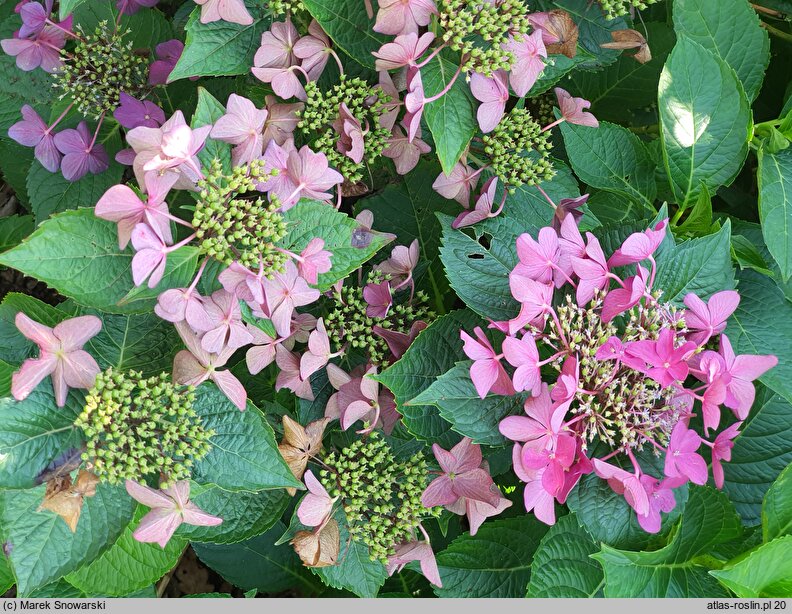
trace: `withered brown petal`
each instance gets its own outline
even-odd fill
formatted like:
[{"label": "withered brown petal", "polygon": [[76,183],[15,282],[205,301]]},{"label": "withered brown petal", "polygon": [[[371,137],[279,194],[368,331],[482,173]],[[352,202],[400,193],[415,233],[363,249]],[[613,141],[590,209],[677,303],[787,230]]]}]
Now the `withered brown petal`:
[{"label": "withered brown petal", "polygon": [[305,531],[297,532],[291,542],[296,552],[306,567],[322,567],[331,566],[337,563],[340,546],[340,533],[338,525],[334,519],[330,519],[321,529],[315,532]]},{"label": "withered brown petal", "polygon": [[80,470],[78,477],[72,489],[75,493],[85,497],[93,497],[96,493],[96,489],[99,479],[94,473],[86,470]]},{"label": "withered brown petal", "polygon": [[638,31],[631,29],[626,29],[610,32],[613,42],[600,44],[603,48],[620,50],[633,49],[637,49],[637,51],[633,56],[639,63],[645,63],[651,60],[651,52],[644,36]]},{"label": "withered brown petal", "polygon": [[546,46],[548,54],[562,54],[571,59],[575,57],[577,53],[577,45],[579,34],[579,29],[569,13],[560,9],[556,9],[549,12],[546,27],[549,32],[559,39],[559,42],[550,44]]}]

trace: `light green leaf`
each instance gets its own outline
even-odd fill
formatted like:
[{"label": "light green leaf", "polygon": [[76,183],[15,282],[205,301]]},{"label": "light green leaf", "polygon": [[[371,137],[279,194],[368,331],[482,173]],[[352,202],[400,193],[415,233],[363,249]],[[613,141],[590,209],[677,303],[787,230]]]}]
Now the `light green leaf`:
[{"label": "light green leaf", "polygon": [[783,150],[771,155],[760,148],[758,154],[759,166],[757,177],[759,188],[759,212],[764,240],[770,253],[778,264],[784,280],[788,280],[792,272],[792,149]]},{"label": "light green leaf", "polygon": [[[477,103],[470,92],[470,88],[465,82],[464,77],[460,76],[446,94],[439,99],[426,105],[424,112],[424,117],[434,140],[437,154],[444,172],[450,174],[454,166],[460,159],[478,128],[476,118]],[[459,64],[449,60],[439,54],[421,70],[421,74],[426,97],[430,97],[445,89],[454,77]],[[346,0],[354,3],[358,0]]]},{"label": "light green leaf", "polygon": [[792,403],[792,354],[788,351],[792,344],[792,305],[772,279],[753,271],[742,271],[737,275],[741,297],[740,305],[729,321],[726,332],[737,354],[772,354],[778,356],[779,364],[759,378],[761,382]]},{"label": "light green leaf", "polygon": [[451,430],[451,425],[442,418],[436,408],[429,406],[405,405],[432,385],[435,379],[453,367],[456,362],[466,358],[462,349],[463,345],[460,336],[460,330],[472,331],[473,327],[481,324],[480,319],[469,310],[458,310],[436,319],[428,328],[421,332],[403,357],[375,378],[394,393],[398,410],[403,414],[403,421],[412,434],[423,441],[436,442],[447,448],[459,439]]},{"label": "light green leaf", "polygon": [[735,441],[730,462],[724,463],[724,489],[746,525],[753,526],[760,524],[764,497],[779,474],[792,460],[792,404],[762,385],[758,385],[756,399],[750,413],[740,430],[741,434]]},{"label": "light green leaf", "polygon": [[718,56],[734,69],[743,86],[749,100],[753,101],[758,95],[770,57],[770,43],[767,31],[762,28],[757,14],[745,0],[721,0],[717,2],[710,2],[706,0],[675,0],[673,7],[674,28],[678,35],[682,35],[694,41]]},{"label": "light green leaf", "polygon": [[0,360],[0,397],[5,397],[10,396],[11,392],[12,375],[16,370],[15,368],[4,361]]},{"label": "light green leaf", "polygon": [[434,299],[437,306],[451,303],[454,299],[453,294],[448,291],[448,283],[445,277],[439,256],[441,227],[435,213],[456,214],[459,208],[456,203],[441,196],[431,187],[440,172],[440,168],[436,163],[422,162],[409,174],[409,180],[388,185],[384,190],[370,197],[362,199],[355,204],[357,213],[368,208],[374,215],[374,226],[380,231],[396,234],[398,244],[409,245],[414,239],[418,240],[421,259],[429,263],[424,272],[416,271],[416,284],[426,290]]},{"label": "light green leaf", "polygon": [[792,591],[792,535],[788,535],[764,544],[745,557],[741,557],[733,564],[727,565],[724,569],[711,571],[710,574],[716,578],[725,586],[741,598],[774,597],[788,598]]},{"label": "light green leaf", "polygon": [[694,204],[703,184],[712,194],[720,185],[729,185],[741,168],[747,154],[751,111],[743,89],[733,70],[721,59],[688,38],[680,36],[666,63],[660,78],[658,100],[664,161],[674,196],[679,206],[686,208]]},{"label": "light green leaf", "polygon": [[579,178],[590,186],[622,195],[652,208],[657,191],[654,177],[655,165],[645,146],[637,137],[624,127],[602,121],[597,129],[563,122],[561,128],[567,153],[572,167]]},{"label": "light green leaf", "polygon": [[121,597],[147,587],[158,580],[177,564],[187,544],[186,540],[177,536],[172,537],[164,549],[155,543],[141,543],[134,539],[133,534],[143,516],[150,510],[146,507],[138,506],[132,519],[116,542],[98,558],[67,576],[66,580],[86,594],[101,594],[114,597]]},{"label": "light green leaf", "polygon": [[63,408],[56,406],[50,379],[46,378],[23,402],[8,398],[0,398],[0,488],[30,488],[41,482],[36,480],[50,462],[69,450],[79,448],[83,441],[81,431],[72,424],[83,408],[85,394],[81,391],[71,391]]},{"label": "light green leaf", "polygon": [[116,224],[95,217],[92,209],[83,208],[64,212],[47,220],[25,241],[18,246],[0,255],[0,264],[19,270],[44,282],[81,305],[115,313],[141,312],[150,310],[157,294],[169,288],[186,286],[191,279],[198,253],[188,246],[177,251],[191,254],[192,268],[179,262],[175,252],[169,256],[165,276],[154,291],[147,290],[146,300],[141,299],[125,306],[118,304],[132,286],[131,266],[133,251],[131,245],[121,252],[118,247]]},{"label": "light green leaf", "polygon": [[443,588],[435,588],[435,593],[440,597],[463,598],[523,598],[526,594],[534,556],[540,541],[549,528],[531,515],[485,522],[473,537],[467,533],[453,541],[446,550],[438,553],[436,557]]},{"label": "light green leaf", "polygon": [[62,21],[64,19],[73,12],[75,8],[82,4],[88,0],[61,0],[59,3],[59,16]]},{"label": "light green leaf", "polygon": [[425,390],[406,404],[432,405],[438,408],[441,416],[451,424],[454,431],[472,439],[475,443],[493,446],[505,445],[507,441],[498,430],[498,424],[504,417],[521,412],[526,395],[522,394],[512,396],[488,395],[484,400],[480,398],[470,377],[470,361],[464,361],[457,364],[437,379]]},{"label": "light green leaf", "polygon": [[185,537],[193,543],[202,542],[217,544],[228,544],[242,541],[263,533],[279,520],[289,501],[290,497],[285,490],[269,490],[258,492],[230,492],[214,486],[204,487],[194,483],[191,492],[191,499],[200,509],[223,519],[223,524],[213,527],[203,527],[184,524],[177,530],[177,535]]},{"label": "light green leaf", "polygon": [[597,551],[597,546],[588,533],[578,522],[575,514],[568,514],[557,521],[543,537],[534,556],[531,578],[527,596],[534,598],[576,598],[596,596],[602,588],[603,574],[601,567],[589,557]]},{"label": "light green leaf", "polygon": [[366,12],[365,4],[356,0],[303,0],[303,4],[339,48],[343,50],[347,55],[363,66],[373,70],[375,59],[371,54],[379,49],[384,43],[389,42],[389,38],[373,31],[374,21],[369,18]]},{"label": "light green leaf", "polygon": [[742,531],[739,519],[730,503],[724,494],[706,487],[691,487],[690,495],[678,529],[674,534],[669,544],[659,550],[648,552],[633,552],[615,549],[603,544],[601,551],[592,556],[603,565],[605,580],[604,597],[674,597],[726,597],[726,593],[708,574],[706,560],[698,558],[709,553],[714,546],[739,537]]},{"label": "light green leaf", "polygon": [[99,556],[116,541],[130,521],[134,508],[134,502],[125,492],[123,486],[111,486],[100,482],[94,496],[85,498],[76,531],[72,533],[64,520],[53,512],[47,510],[36,511],[44,498],[45,486],[24,490],[10,490],[0,491],[1,520],[0,525],[4,540],[11,544],[10,562],[17,582],[19,596],[25,596],[35,589],[46,585],[90,562]]},{"label": "light green leaf", "polygon": [[278,593],[298,586],[300,591],[318,592],[319,582],[306,572],[293,548],[289,544],[274,545],[277,538],[287,527],[279,520],[266,533],[239,543],[223,545],[197,543],[192,546],[200,560],[232,584],[244,590],[256,589],[263,593]]},{"label": "light green leaf", "polygon": [[215,431],[215,435],[210,439],[212,450],[195,465],[193,476],[195,481],[203,485],[215,485],[223,489],[233,491],[256,491],[290,487],[302,488],[302,483],[295,479],[279,452],[273,431],[259,410],[249,402],[245,412],[238,410],[224,394],[212,384],[204,383],[196,390],[195,411],[201,417],[204,427]]},{"label": "light green leaf", "polygon": [[290,227],[283,241],[286,248],[296,253],[302,251],[313,238],[319,237],[325,241],[324,249],[331,252],[331,270],[320,275],[317,286],[321,290],[326,290],[374,256],[380,249],[391,241],[392,237],[383,233],[363,229],[355,220],[331,207],[317,201],[302,200],[283,215]]},{"label": "light green leaf", "polygon": [[763,538],[766,543],[776,538],[792,534],[792,464],[790,464],[779,476],[770,488],[764,498],[762,509]]},{"label": "light green leaf", "polygon": [[30,215],[14,215],[0,218],[0,252],[5,251],[19,244],[26,236],[32,232],[34,228],[33,217]]},{"label": "light green leaf", "polygon": [[253,25],[245,26],[221,20],[205,24],[200,21],[201,7],[195,7],[190,15],[186,28],[186,38],[184,51],[169,77],[169,82],[196,76],[224,76],[249,74],[253,63],[253,56],[260,45],[262,33],[270,27],[270,17],[262,15],[262,6],[254,0],[246,0],[246,5],[254,20]]},{"label": "light green leaf", "polygon": [[707,235],[713,226],[712,217],[712,206],[711,197],[706,187],[703,187],[694,206],[687,216],[684,222],[677,227],[677,232],[697,236]]},{"label": "light green leaf", "polygon": [[[198,87],[198,102],[190,124],[193,129],[212,124],[225,114],[226,108],[203,87]],[[231,146],[227,143],[208,137],[204,148],[197,154],[204,167],[209,167],[213,160],[218,158],[226,171],[231,169]]]}]

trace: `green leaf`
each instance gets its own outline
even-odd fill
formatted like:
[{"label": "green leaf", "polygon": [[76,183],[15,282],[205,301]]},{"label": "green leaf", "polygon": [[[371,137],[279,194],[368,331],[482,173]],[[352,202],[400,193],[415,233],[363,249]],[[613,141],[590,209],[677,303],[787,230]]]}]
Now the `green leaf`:
[{"label": "green leaf", "polygon": [[113,162],[108,170],[99,174],[89,174],[77,181],[72,182],[64,178],[62,174],[50,172],[35,160],[30,169],[27,180],[27,190],[30,200],[31,207],[36,219],[36,224],[39,224],[54,214],[71,209],[82,207],[93,207],[109,187],[121,182],[123,167]]},{"label": "green leaf", "polygon": [[246,5],[254,19],[253,25],[245,26],[221,20],[205,24],[200,21],[201,7],[195,7],[190,15],[186,28],[186,38],[184,51],[169,77],[169,82],[196,76],[224,76],[249,74],[253,63],[253,56],[260,45],[262,33],[269,28],[270,18],[262,16],[261,5],[253,0],[246,0]]},{"label": "green leaf", "polygon": [[759,378],[761,382],[792,403],[792,356],[788,350],[792,345],[792,305],[772,279],[752,271],[742,271],[737,275],[741,297],[741,303],[729,321],[726,332],[737,354],[775,354],[779,360],[778,365]]},{"label": "green leaf", "polygon": [[732,257],[740,268],[740,270],[750,269],[767,276],[772,277],[776,274],[772,271],[772,265],[768,263],[763,255],[756,246],[749,239],[742,235],[736,234],[732,236]]},{"label": "green leaf", "polygon": [[373,31],[373,22],[366,13],[365,4],[354,0],[304,0],[303,4],[337,46],[344,51],[347,55],[366,68],[374,70],[375,60],[371,52],[377,51],[384,43],[389,42],[389,38]]},{"label": "green leaf", "polygon": [[223,524],[213,527],[204,527],[182,524],[176,533],[194,542],[207,542],[217,544],[228,544],[242,541],[265,532],[279,520],[289,501],[290,497],[285,490],[269,490],[258,492],[230,492],[214,486],[203,487],[194,483],[191,492],[191,499],[200,509],[223,519]]},{"label": "green leaf", "polygon": [[[190,124],[193,129],[212,124],[225,114],[226,110],[224,106],[203,87],[198,87],[198,102]],[[204,148],[197,154],[204,167],[209,167],[214,159],[220,160],[227,171],[231,169],[231,146],[227,143],[208,137]]]},{"label": "green leaf", "polygon": [[10,562],[16,579],[19,596],[26,596],[33,590],[52,582],[98,557],[116,541],[130,521],[134,510],[134,502],[125,492],[123,486],[110,486],[100,482],[94,496],[85,498],[76,531],[72,532],[61,517],[50,511],[36,511],[44,498],[45,486],[24,490],[12,490],[0,491],[1,527],[4,539],[11,544]]},{"label": "green leaf", "polygon": [[603,572],[599,565],[590,558],[598,549],[588,532],[578,522],[575,514],[568,514],[557,521],[543,537],[534,556],[532,573],[527,596],[534,598],[579,598],[596,596],[602,588],[603,580]]},{"label": "green leaf", "polygon": [[678,232],[697,236],[708,235],[713,225],[712,218],[712,206],[711,197],[706,187],[703,187],[697,199],[696,203],[686,218],[684,222],[677,227]]},{"label": "green leaf", "polygon": [[224,394],[212,384],[204,383],[196,390],[195,411],[201,418],[206,429],[215,430],[215,435],[210,439],[212,450],[196,464],[193,472],[194,480],[203,485],[215,485],[223,489],[233,491],[256,491],[290,487],[302,488],[302,483],[295,479],[279,452],[273,431],[259,410],[249,402],[245,412],[238,410]]},{"label": "green leaf", "polygon": [[0,360],[0,397],[5,397],[10,396],[11,392],[12,375],[16,370],[15,368],[4,361]]},{"label": "green leaf", "polygon": [[715,545],[723,543],[740,536],[742,532],[739,519],[725,495],[708,487],[691,487],[690,495],[678,529],[674,534],[669,544],[659,550],[648,552],[633,552],[615,549],[603,544],[601,551],[592,557],[603,565],[605,580],[604,597],[673,597],[723,597],[728,596],[709,575],[705,560],[697,557],[708,554]]},{"label": "green leaf", "polygon": [[[151,10],[140,10],[134,14],[121,16],[119,27],[123,30],[129,30],[129,34],[124,39],[124,43],[131,43],[133,49],[147,48],[153,51],[160,42],[173,38],[173,32],[170,24],[161,11],[153,9]],[[74,22],[81,25],[86,31],[93,31],[101,21],[107,21],[110,25],[116,21],[118,13],[117,8],[117,0],[93,0],[79,4],[74,13]]]},{"label": "green leaf", "polygon": [[29,215],[14,215],[0,218],[0,252],[5,251],[19,244],[26,236],[32,232],[34,228],[33,217]]},{"label": "green leaf", "polygon": [[72,13],[76,7],[86,2],[88,0],[61,0],[59,3],[59,17],[62,21],[64,19]]},{"label": "green leaf", "polygon": [[257,589],[263,593],[278,593],[296,587],[316,593],[319,584],[304,569],[300,560],[290,545],[286,544],[278,546],[273,545],[277,538],[287,527],[279,520],[268,531],[257,537],[238,543],[226,545],[204,544],[193,544],[193,548],[200,560],[232,584],[244,590]]},{"label": "green leaf", "polygon": [[759,213],[764,239],[767,247],[779,267],[784,280],[788,280],[792,272],[792,210],[792,149],[783,150],[774,155],[760,149],[758,153],[759,166],[757,177],[759,188]]},{"label": "green leaf", "polygon": [[729,185],[741,168],[747,154],[751,111],[743,89],[733,70],[721,59],[688,38],[680,36],[666,63],[660,78],[658,100],[664,161],[673,194],[680,207],[687,208],[695,202],[703,184],[712,194],[720,185]]},{"label": "green leaf", "polygon": [[642,142],[626,128],[602,121],[597,129],[563,122],[561,128],[567,153],[572,167],[579,178],[590,186],[619,194],[636,201],[648,207],[652,207],[657,192],[654,175],[655,164]]},{"label": "green leaf", "polygon": [[731,222],[727,219],[722,228],[715,233],[704,237],[692,239],[677,245],[670,243],[657,257],[657,276],[655,282],[655,287],[663,290],[663,300],[681,305],[685,296],[692,292],[705,299],[715,292],[734,288],[734,273],[731,257]]},{"label": "green leaf", "polygon": [[749,100],[753,101],[758,95],[770,57],[770,43],[767,31],[762,28],[757,14],[745,0],[722,0],[718,2],[709,2],[705,0],[675,0],[673,7],[674,28],[677,34],[685,36],[718,56],[735,71],[743,86]]},{"label": "green leaf", "polygon": [[471,361],[464,361],[457,364],[437,379],[423,392],[406,404],[432,405],[438,408],[441,416],[451,424],[454,431],[472,439],[475,443],[494,446],[504,445],[507,441],[498,430],[498,424],[506,416],[515,414],[521,411],[526,395],[520,394],[511,396],[489,395],[482,400],[477,393],[469,373]]},{"label": "green leaf", "polygon": [[[116,224],[95,217],[92,209],[81,208],[56,215],[45,222],[25,241],[18,246],[0,255],[0,264],[19,270],[46,283],[62,294],[72,298],[81,305],[115,313],[123,313],[147,311],[153,306],[156,295],[169,288],[186,286],[190,282],[197,258],[197,249],[188,247],[182,248],[169,256],[165,276],[154,291],[148,290],[146,297],[124,307],[118,304],[132,286],[131,266],[133,251],[131,245],[121,252],[118,247]],[[184,266],[184,261],[174,257],[179,253],[190,254],[192,266]]]},{"label": "green leaf", "polygon": [[792,461],[792,404],[763,386],[759,385],[755,402],[746,420],[740,430],[742,434],[735,440],[731,461],[723,464],[725,478],[724,489],[746,525],[755,526],[761,522],[763,499],[780,472]]},{"label": "green leaf", "polygon": [[724,569],[712,571],[709,573],[716,578],[725,586],[741,598],[772,597],[788,597],[792,592],[792,534],[776,539],[759,547],[746,557],[740,557],[736,563],[727,565]]},{"label": "green leaf", "polygon": [[116,542],[98,558],[67,576],[66,580],[86,594],[102,594],[115,597],[121,597],[147,587],[158,580],[178,563],[187,541],[177,536],[172,537],[164,549],[155,543],[141,543],[134,539],[133,534],[143,516],[150,510],[146,507],[138,506],[132,519]]},{"label": "green leaf", "polygon": [[403,421],[412,434],[424,441],[438,443],[446,448],[458,441],[458,437],[451,431],[451,426],[442,418],[434,407],[425,407],[406,404],[428,388],[437,378],[452,368],[457,361],[465,360],[460,333],[461,329],[471,331],[474,326],[481,324],[480,319],[469,310],[458,310],[436,319],[428,328],[421,332],[402,357],[375,378],[384,385],[394,394],[399,411],[403,414]]},{"label": "green leaf", "polygon": [[329,289],[336,281],[345,277],[371,258],[385,245],[391,241],[392,237],[379,232],[363,230],[354,219],[318,201],[302,200],[283,215],[290,227],[283,241],[286,248],[298,254],[304,249],[312,238],[320,237],[325,241],[324,249],[331,252],[331,270],[319,276],[317,287],[321,290]]},{"label": "green leaf", "polygon": [[321,578],[324,584],[334,588],[347,590],[362,598],[374,598],[384,583],[387,577],[385,566],[378,560],[371,560],[369,548],[360,541],[351,539],[346,519],[343,510],[339,509],[335,515],[337,521],[339,525],[340,539],[340,547],[337,565],[310,569],[314,574]]},{"label": "green leaf", "polygon": [[499,258],[477,240],[473,238],[460,229],[454,229],[450,226],[454,218],[441,214],[437,214],[443,229],[440,256],[445,268],[450,285],[466,305],[481,316],[495,320],[507,320],[516,316],[519,311],[519,305],[512,296],[509,285],[509,274],[513,268],[512,264],[513,256],[506,261],[504,254]]},{"label": "green leaf", "polygon": [[770,488],[764,498],[762,509],[763,538],[766,543],[776,538],[792,534],[792,464],[790,464],[779,476]]},{"label": "green leaf", "polygon": [[105,309],[112,312],[135,313],[146,313],[151,311],[159,295],[167,289],[174,287],[185,287],[192,281],[197,265],[200,252],[198,248],[188,245],[180,248],[169,254],[163,279],[155,288],[151,288],[145,283],[131,289],[118,302],[114,309]]},{"label": "green leaf", "polygon": [[0,399],[0,488],[30,488],[41,482],[36,480],[48,464],[68,450],[80,447],[83,441],[81,431],[72,424],[83,408],[84,394],[78,391],[70,391],[64,408],[57,407],[49,377],[22,402],[7,397]]},{"label": "green leaf", "polygon": [[440,597],[463,598],[520,598],[525,597],[534,555],[541,540],[549,528],[531,515],[498,520],[485,523],[480,527],[475,536],[464,534],[453,541],[448,548],[436,556],[443,588],[435,588],[435,593]]},{"label": "green leaf", "polygon": [[425,288],[430,295],[434,297],[437,308],[454,300],[453,294],[449,292],[448,282],[445,277],[442,263],[439,258],[441,227],[435,214],[438,212],[451,215],[457,213],[459,207],[456,203],[441,196],[431,186],[441,170],[436,163],[422,162],[409,175],[409,180],[388,185],[384,190],[370,197],[361,200],[356,203],[356,212],[368,209],[374,214],[374,225],[379,231],[396,234],[398,243],[408,245],[417,238],[420,251],[421,259],[429,262],[424,273],[416,272],[416,284]]},{"label": "green leaf", "polygon": [[[454,166],[460,159],[478,129],[476,117],[477,104],[464,78],[460,76],[445,95],[439,99],[426,105],[424,112],[424,117],[434,140],[437,154],[444,172],[450,174]],[[439,54],[421,70],[426,98],[430,97],[442,91],[453,79],[458,67],[458,62],[452,62]],[[357,0],[347,0],[358,4]]]}]

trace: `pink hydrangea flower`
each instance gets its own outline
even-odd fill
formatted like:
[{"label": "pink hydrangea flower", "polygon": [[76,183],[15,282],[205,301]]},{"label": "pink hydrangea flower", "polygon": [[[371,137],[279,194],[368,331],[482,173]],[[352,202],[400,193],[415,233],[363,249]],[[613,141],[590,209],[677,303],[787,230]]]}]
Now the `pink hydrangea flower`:
[{"label": "pink hydrangea flower", "polygon": [[31,106],[25,104],[21,110],[23,119],[9,127],[8,136],[21,145],[28,147],[34,147],[34,155],[44,168],[51,172],[56,172],[60,166],[62,155],[55,144],[54,126],[48,126]]},{"label": "pink hydrangea flower", "polygon": [[652,228],[640,233],[633,233],[623,242],[620,248],[615,251],[608,261],[608,267],[613,268],[640,262],[651,257],[660,245],[665,237],[668,223],[667,219],[661,221]]},{"label": "pink hydrangea flower", "polygon": [[309,380],[301,378],[300,357],[297,353],[290,351],[281,344],[276,346],[275,357],[276,363],[280,370],[276,379],[275,389],[278,390],[285,388],[289,389],[299,398],[310,400],[314,400],[314,394]]},{"label": "pink hydrangea flower", "polygon": [[450,175],[440,174],[432,185],[433,189],[446,198],[455,200],[461,204],[465,208],[469,207],[470,193],[477,185],[479,173],[463,163],[459,161],[454,167]]},{"label": "pink hydrangea flower", "polygon": [[591,113],[583,111],[590,107],[590,102],[582,98],[572,97],[567,91],[557,87],[553,90],[556,94],[562,117],[562,119],[570,123],[597,128],[600,124]]},{"label": "pink hydrangea flower", "polygon": [[720,334],[725,330],[727,321],[739,305],[740,297],[736,291],[727,290],[713,294],[706,304],[694,293],[688,293],[685,297],[684,302],[687,308],[683,316],[686,326],[689,330],[688,338],[698,346],[704,345],[711,337]]},{"label": "pink hydrangea flower", "polygon": [[307,470],[303,476],[308,492],[301,501],[297,509],[297,515],[301,523],[306,526],[313,527],[321,526],[330,518],[334,504],[336,499],[330,497],[327,491],[315,476],[311,470]]},{"label": "pink hydrangea flower", "polygon": [[339,116],[332,124],[334,130],[339,134],[339,138],[337,142],[337,150],[348,157],[358,165],[363,161],[365,141],[363,128],[360,122],[351,112],[346,104],[342,102],[339,109]]},{"label": "pink hydrangea flower", "polygon": [[660,331],[657,341],[643,340],[630,343],[626,348],[626,354],[639,359],[649,366],[644,370],[650,377],[659,383],[665,388],[676,382],[684,382],[689,372],[688,360],[697,347],[695,343],[688,341],[675,348],[675,332],[669,328],[665,328]]},{"label": "pink hydrangea flower", "polygon": [[509,395],[514,393],[512,382],[500,361],[502,357],[496,353],[491,343],[479,326],[474,329],[475,339],[464,331],[459,331],[464,344],[463,349],[467,356],[474,361],[470,368],[470,375],[477,392],[482,400],[490,391],[502,395]]},{"label": "pink hydrangea flower", "polygon": [[394,554],[389,556],[386,568],[389,576],[398,571],[400,571],[409,563],[415,561],[419,562],[421,572],[427,580],[436,586],[442,588],[442,584],[434,554],[429,543],[425,541],[409,541],[395,547]]},{"label": "pink hydrangea flower", "polygon": [[515,299],[520,302],[520,311],[517,317],[508,322],[508,332],[512,336],[529,324],[538,326],[543,324],[543,317],[550,312],[552,305],[553,285],[538,282],[512,270],[509,279],[511,292]]},{"label": "pink hydrangea flower", "polygon": [[373,28],[375,32],[388,35],[398,35],[418,32],[419,27],[428,25],[432,15],[438,13],[433,0],[378,0],[379,8]]},{"label": "pink hydrangea flower", "polygon": [[274,143],[270,143],[265,158],[274,162],[273,167],[278,168],[278,157],[285,155],[283,162],[282,174],[267,182],[264,187],[279,198],[284,211],[290,208],[302,198],[306,198],[318,200],[329,200],[332,196],[326,191],[343,182],[343,176],[329,166],[326,156],[322,153],[315,153],[306,145],[298,151],[292,148],[288,152]]},{"label": "pink hydrangea flower", "polygon": [[265,279],[263,283],[267,306],[269,311],[269,317],[279,335],[288,336],[291,331],[291,321],[296,307],[307,305],[317,300],[320,295],[319,291],[309,287],[307,283],[298,273],[297,267],[289,260],[285,266],[284,272],[274,274],[272,279]]},{"label": "pink hydrangea flower", "polygon": [[417,166],[421,155],[431,152],[431,147],[421,139],[421,133],[420,128],[416,133],[415,138],[411,142],[399,126],[393,128],[392,136],[388,139],[386,148],[382,151],[382,155],[393,160],[398,174],[405,175],[411,171]]},{"label": "pink hydrangea flower", "polygon": [[210,327],[204,331],[201,340],[201,346],[209,353],[219,354],[226,348],[234,350],[252,343],[253,339],[242,320],[241,311],[237,297],[223,289],[215,291],[203,304],[204,308],[208,316]]},{"label": "pink hydrangea flower", "polygon": [[310,80],[317,80],[322,74],[332,52],[330,39],[315,19],[311,21],[308,29],[309,35],[301,37],[293,46],[293,50],[294,56],[302,61],[302,69],[305,70]]},{"label": "pink hydrangea flower", "polygon": [[593,459],[593,465],[596,475],[607,481],[613,490],[619,494],[623,494],[627,502],[636,512],[639,517],[646,516],[650,513],[650,506],[648,493],[641,481],[641,474],[629,472],[599,459]]},{"label": "pink hydrangea flower", "polygon": [[518,478],[525,483],[523,494],[524,504],[526,512],[533,511],[536,517],[542,522],[549,525],[555,524],[555,499],[543,486],[543,474],[547,469],[533,470],[524,466],[522,460],[522,446],[515,443],[512,456],[513,468]]},{"label": "pink hydrangea flower", "polygon": [[34,342],[40,349],[38,358],[25,360],[19,370],[12,375],[11,392],[15,399],[20,401],[25,399],[46,376],[51,375],[57,406],[64,407],[69,388],[92,388],[100,369],[94,358],[83,349],[84,344],[101,330],[102,321],[94,316],[83,316],[65,320],[51,328],[33,320],[20,311],[15,318],[15,323],[19,331],[28,339]]},{"label": "pink hydrangea flower", "polygon": [[742,420],[731,425],[718,434],[712,446],[712,471],[715,484],[718,489],[722,488],[724,484],[724,473],[722,461],[730,461],[735,438],[740,434],[739,428],[742,426]]},{"label": "pink hydrangea flower", "polygon": [[736,416],[742,421],[746,418],[753,404],[755,397],[755,388],[752,382],[760,377],[766,372],[778,364],[778,357],[770,355],[735,355],[730,341],[726,335],[720,335],[720,353],[725,363],[725,367],[730,377],[726,389],[725,405],[734,410]]},{"label": "pink hydrangea flower", "polygon": [[376,58],[375,67],[377,71],[383,71],[396,70],[406,66],[416,66],[416,62],[428,48],[435,39],[435,35],[431,32],[426,32],[419,37],[415,31],[407,34],[397,36],[393,42],[386,43],[377,51],[372,53]]},{"label": "pink hydrangea flower", "polygon": [[702,441],[700,436],[695,432],[689,429],[684,422],[680,420],[672,431],[667,452],[665,458],[665,475],[670,478],[686,478],[696,484],[702,485],[706,483],[708,473],[706,461],[696,451],[700,446]]},{"label": "pink hydrangea flower", "polygon": [[263,134],[263,144],[265,149],[271,141],[279,145],[283,145],[287,140],[292,139],[294,130],[299,122],[299,117],[298,112],[302,110],[304,106],[302,102],[294,103],[281,103],[273,96],[266,96],[265,100],[268,116],[265,122]]},{"label": "pink hydrangea flower", "polygon": [[476,72],[471,77],[470,84],[471,92],[475,98],[481,102],[477,111],[477,118],[479,126],[483,133],[489,133],[498,125],[505,113],[506,104],[510,98],[507,83],[507,76],[505,71],[500,70],[493,73],[491,78]]},{"label": "pink hydrangea flower", "polygon": [[218,119],[211,130],[210,137],[234,145],[232,152],[232,161],[235,166],[241,166],[261,157],[263,146],[263,132],[268,113],[266,109],[257,109],[251,100],[232,93],[228,98],[226,114]]},{"label": "pink hydrangea flower", "polygon": [[297,264],[299,274],[310,284],[314,285],[318,283],[318,276],[330,271],[332,267],[331,261],[332,253],[324,249],[325,242],[322,238],[316,237],[311,239],[304,249],[300,252]]},{"label": "pink hydrangea flower", "polygon": [[435,443],[432,447],[433,453],[441,469],[441,474],[429,484],[422,495],[421,502],[425,507],[446,506],[454,504],[462,497],[484,502],[494,507],[499,505],[501,496],[488,472],[481,467],[483,459],[479,445],[473,443],[471,439],[465,437],[448,452]]},{"label": "pink hydrangea flower", "polygon": [[201,14],[200,21],[205,24],[221,20],[246,26],[253,24],[253,19],[247,9],[243,0],[195,0],[196,4],[201,5]]},{"label": "pink hydrangea flower", "polygon": [[519,41],[512,38],[502,47],[513,54],[515,59],[509,73],[509,83],[517,96],[521,97],[526,96],[537,80],[545,66],[544,59],[548,57],[541,30],[536,30],[527,36],[523,36]]},{"label": "pink hydrangea flower", "polygon": [[134,540],[145,543],[156,543],[165,548],[171,537],[182,523],[198,526],[217,526],[224,521],[220,518],[206,513],[189,500],[190,488],[190,480],[184,480],[177,482],[171,487],[160,490],[156,490],[131,480],[126,480],[125,486],[128,494],[137,502],[152,508],[141,520],[138,526],[133,533]]}]

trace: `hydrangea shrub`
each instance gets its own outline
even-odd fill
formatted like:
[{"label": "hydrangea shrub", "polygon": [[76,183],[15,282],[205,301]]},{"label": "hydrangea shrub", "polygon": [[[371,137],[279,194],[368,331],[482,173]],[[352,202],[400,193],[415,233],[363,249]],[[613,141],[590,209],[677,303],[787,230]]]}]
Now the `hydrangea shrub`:
[{"label": "hydrangea shrub", "polygon": [[5,594],[28,597],[298,596],[307,597],[789,597],[792,572],[792,293],[792,94],[784,62],[792,43],[792,6],[782,0],[171,0],[0,0],[0,165],[7,199],[0,212],[0,583]]}]

